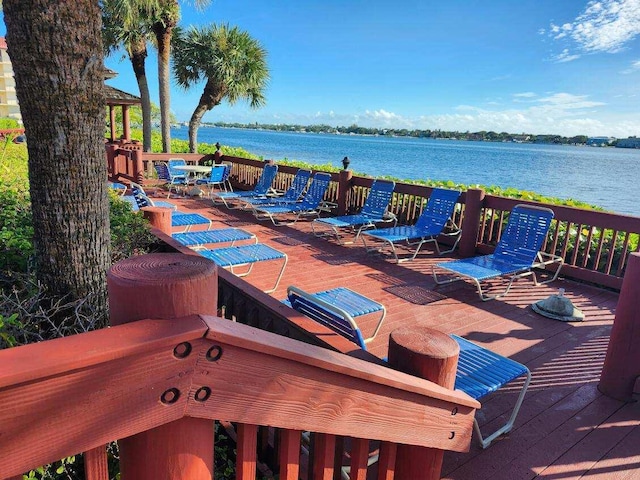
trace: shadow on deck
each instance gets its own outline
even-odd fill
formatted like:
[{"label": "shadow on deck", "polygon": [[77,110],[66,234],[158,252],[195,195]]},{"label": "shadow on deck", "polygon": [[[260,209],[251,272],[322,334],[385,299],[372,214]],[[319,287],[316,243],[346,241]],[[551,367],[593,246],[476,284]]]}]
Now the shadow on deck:
[{"label": "shadow on deck", "polygon": [[[257,223],[249,213],[216,208],[205,199],[174,199],[184,211],[196,211],[215,220],[213,228],[226,226],[239,227],[256,234],[260,241],[288,254],[289,262],[280,286],[272,295],[275,299],[285,299],[287,286],[294,285],[310,292],[345,286],[357,291],[386,306],[388,314],[380,332],[368,350],[379,357],[386,357],[389,333],[400,327],[418,324],[457,334],[527,365],[532,373],[532,381],[513,431],[484,451],[473,441],[468,454],[446,452],[442,472],[445,479],[527,479],[541,477],[554,479],[591,478],[640,479],[640,405],[623,403],[604,396],[597,389],[618,299],[617,293],[561,278],[548,285],[533,288],[530,279],[520,279],[505,298],[486,302],[480,301],[472,285],[463,281],[437,288],[431,276],[431,266],[443,259],[427,249],[414,261],[398,265],[377,254],[367,254],[361,243],[342,245],[312,236],[309,222],[302,221],[293,226],[275,227],[266,223]],[[556,292],[562,286],[565,294],[586,316],[582,323],[565,323],[539,316],[530,309],[531,304]],[[489,430],[505,421],[521,386],[516,383],[484,399],[477,415],[481,428]],[[245,280],[260,289],[274,280],[269,265],[258,265]],[[373,330],[375,319],[360,322],[365,337]]]}]

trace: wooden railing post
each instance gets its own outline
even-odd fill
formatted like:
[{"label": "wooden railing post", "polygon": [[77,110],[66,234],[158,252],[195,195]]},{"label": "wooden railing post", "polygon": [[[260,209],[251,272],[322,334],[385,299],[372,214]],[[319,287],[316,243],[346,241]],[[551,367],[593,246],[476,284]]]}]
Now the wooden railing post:
[{"label": "wooden railing post", "polygon": [[348,208],[347,202],[348,200],[348,194],[351,187],[351,182],[353,174],[351,170],[344,169],[339,172],[339,176],[338,197],[337,201],[338,205],[337,210],[338,215],[343,215],[347,214]]},{"label": "wooden railing post", "polygon": [[144,179],[144,169],[142,157],[142,149],[136,149],[131,152],[131,158],[133,162],[133,169],[134,167],[133,177],[136,178],[136,183],[142,183]]},{"label": "wooden railing post", "polygon": [[[606,395],[624,401],[632,401],[635,388],[640,376],[640,252],[630,253],[617,306],[611,333],[598,389]],[[640,393],[639,389],[634,393]]]},{"label": "wooden railing post", "polygon": [[[107,276],[110,307],[110,321],[113,326],[147,318],[158,319],[173,319],[195,314],[217,315],[217,270],[214,263],[202,257],[174,253],[134,256],[117,263],[110,270]],[[213,475],[213,443],[214,425],[210,420],[186,417],[119,441],[122,480],[152,479],[157,480],[210,480]]]},{"label": "wooden railing post", "polygon": [[[425,327],[415,326],[397,329],[392,332],[389,339],[389,364],[394,368],[401,371],[433,382],[450,389],[454,388],[459,351],[459,347],[456,341],[449,336],[439,331]],[[398,445],[396,454],[395,473],[395,478],[401,479],[424,480],[436,480],[440,479],[444,450],[408,445]]]},{"label": "wooden railing post", "polygon": [[459,246],[459,254],[463,257],[470,257],[475,255],[478,234],[480,223],[480,219],[485,192],[481,189],[473,189],[467,190],[466,194],[465,207],[463,221],[461,226],[462,230]]},{"label": "wooden railing post", "polygon": [[142,210],[144,218],[148,220],[151,225],[167,235],[171,236],[172,232],[172,211],[170,208],[162,207],[143,207]]}]

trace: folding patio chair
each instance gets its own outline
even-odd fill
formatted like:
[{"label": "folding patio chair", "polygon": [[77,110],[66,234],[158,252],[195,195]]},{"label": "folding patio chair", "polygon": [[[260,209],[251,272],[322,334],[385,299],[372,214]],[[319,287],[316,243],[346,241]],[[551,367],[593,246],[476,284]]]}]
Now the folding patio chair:
[{"label": "folding patio chair", "polygon": [[278,168],[277,164],[266,164],[253,190],[249,191],[233,192],[220,192],[212,194],[212,200],[214,205],[223,205],[230,209],[241,208],[238,206],[234,206],[234,202],[245,202],[246,199],[255,198],[265,198],[270,193],[272,184],[277,174]]},{"label": "folding patio chair", "polygon": [[280,196],[275,195],[270,197],[252,198],[244,199],[245,204],[243,208],[253,208],[258,206],[275,205],[281,206],[293,204],[299,201],[305,190],[309,182],[311,175],[311,170],[299,169],[296,173],[289,188]]},{"label": "folding patio chair", "polygon": [[[556,279],[563,264],[563,258],[553,254],[549,254],[540,251],[545,239],[555,212],[547,208],[518,204],[512,210],[505,228],[493,254],[461,259],[443,263],[439,263],[434,266],[432,272],[435,282],[440,285],[464,279],[471,280],[475,285],[480,298],[483,301],[499,298],[507,294],[515,280],[527,276],[531,275],[535,286],[548,283]],[[498,277],[510,277],[509,282],[504,292],[494,295],[488,295],[484,293],[480,282]],[[559,264],[553,277],[543,282],[538,282],[533,268],[542,268],[553,263]],[[445,270],[456,277],[452,279],[442,281],[438,279],[435,267]]]},{"label": "folding patio chair", "polygon": [[[275,226],[292,224],[304,217],[317,217],[321,213],[325,195],[331,180],[331,175],[328,173],[319,172],[314,175],[308,188],[301,201],[288,205],[278,205],[254,206],[254,214],[257,220],[270,219]],[[281,220],[281,218],[291,218],[288,220]]]},{"label": "folding patio chair", "polygon": [[[397,220],[394,214],[388,212],[388,208],[395,186],[395,181],[375,180],[372,185],[369,193],[359,214],[347,215],[335,217],[319,218],[313,221],[312,226],[312,230],[315,236],[320,237],[326,237],[330,236],[335,237],[338,243],[353,243],[359,236],[362,231],[368,229],[375,228],[377,223],[392,222],[395,227]],[[342,242],[340,230],[347,230],[355,235],[354,241],[349,242]]]},{"label": "folding patio chair", "polygon": [[184,187],[188,185],[188,183],[185,175],[182,173],[178,175],[172,175],[167,164],[160,162],[158,163],[154,163],[154,167],[156,171],[157,175],[160,180],[164,180],[169,185],[167,198],[169,198],[171,194],[171,191],[175,189],[176,194],[181,194],[179,187]]},{"label": "folding patio chair", "polygon": [[223,228],[221,229],[215,229],[173,234],[172,237],[177,241],[183,245],[198,250],[205,248],[205,245],[227,243],[234,246],[237,241],[251,241],[258,243],[257,236],[244,230],[237,228]]},{"label": "folding patio chair", "polygon": [[[487,437],[483,437],[476,419],[474,419],[474,428],[482,448],[487,448],[495,439],[511,430],[523,401],[531,378],[531,373],[527,367],[517,362],[455,335],[450,335],[460,347],[456,377],[455,388],[463,391],[476,400],[498,390],[505,385],[524,375],[524,382],[511,414],[507,422]],[[315,321],[334,331],[366,350],[366,342],[360,330],[347,310],[349,306],[341,306],[334,302],[329,303],[296,287],[288,287],[288,303],[291,307]],[[343,478],[349,478],[344,474],[346,470],[343,466]]]},{"label": "folding patio chair", "polygon": [[[434,188],[422,213],[414,226],[404,225],[377,229],[363,232],[361,237],[365,248],[369,251],[381,251],[382,247],[378,248],[367,247],[366,238],[374,239],[383,242],[383,248],[387,243],[397,263],[414,260],[424,244],[430,242],[434,244],[438,254],[449,253],[455,250],[460,238],[461,230],[454,225],[451,219],[461,191]],[[404,243],[408,246],[415,247],[413,254],[407,258],[399,259],[396,249],[396,243]],[[454,245],[446,251],[441,251],[437,239],[440,234],[455,237]],[[444,233],[447,226],[452,227],[451,231]]]},{"label": "folding patio chair", "polygon": [[[271,289],[265,291],[265,293],[270,293],[276,290],[284,272],[288,259],[286,254],[264,244],[256,243],[258,244],[227,247],[211,250],[199,250],[199,254],[213,261],[218,265],[229,270],[234,274],[240,277],[248,275],[252,270],[255,264],[261,262],[279,260],[283,260],[283,263],[274,285]],[[241,273],[237,273],[236,269],[240,267],[247,267],[246,271]]]},{"label": "folding patio chair", "polygon": [[208,177],[199,179],[196,179],[195,184],[201,186],[207,186],[209,189],[208,196],[210,197],[215,187],[222,192],[227,192],[227,181],[230,171],[230,167],[226,164],[218,164],[211,167],[211,171]]}]

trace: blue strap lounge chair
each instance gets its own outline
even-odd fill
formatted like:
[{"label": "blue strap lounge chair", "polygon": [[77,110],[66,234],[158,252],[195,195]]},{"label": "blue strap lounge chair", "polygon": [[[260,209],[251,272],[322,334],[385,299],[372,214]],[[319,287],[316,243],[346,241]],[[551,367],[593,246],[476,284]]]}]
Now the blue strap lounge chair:
[{"label": "blue strap lounge chair", "polygon": [[395,186],[395,182],[382,180],[375,180],[372,185],[370,191],[360,212],[357,214],[323,218],[316,219],[312,224],[312,229],[315,236],[322,237],[330,236],[335,237],[338,242],[343,244],[340,231],[347,230],[352,233],[356,233],[353,241],[357,240],[362,231],[368,229],[375,228],[377,223],[388,222],[393,222],[395,227],[396,221],[396,216],[388,212],[388,208]]},{"label": "blue strap lounge chair", "polygon": [[291,224],[304,217],[317,217],[321,212],[325,194],[329,186],[331,179],[331,174],[319,172],[314,175],[308,188],[304,196],[300,202],[288,205],[278,205],[254,206],[254,214],[257,220],[270,219],[275,226]]},{"label": "blue strap lounge chair", "polygon": [[[223,205],[230,209],[238,208],[246,202],[246,199],[255,198],[265,198],[270,192],[272,188],[272,184],[277,174],[278,168],[277,164],[266,164],[253,190],[249,191],[231,192],[221,192],[213,193],[211,197],[214,205]],[[236,205],[238,203],[241,205]]]},{"label": "blue strap lounge chair", "polygon": [[237,228],[224,228],[220,229],[215,229],[173,234],[172,237],[181,244],[192,248],[196,250],[203,249],[206,245],[228,243],[233,247],[237,241],[253,241],[253,243],[258,243],[257,236],[244,230]]},{"label": "blue strap lounge chair", "polygon": [[198,213],[192,213],[172,212],[172,228],[183,227],[182,233],[190,231],[191,227],[198,225],[202,225],[205,226],[205,229],[211,229],[212,220]]},{"label": "blue strap lounge chair", "polygon": [[299,169],[296,173],[289,188],[280,196],[274,196],[258,198],[253,198],[245,199],[246,205],[244,206],[252,209],[257,206],[276,205],[282,206],[292,204],[299,201],[305,191],[311,176],[311,170]]},{"label": "blue strap lounge chair", "polygon": [[[371,230],[362,232],[361,238],[367,251],[380,251],[380,248],[371,248],[367,247],[366,239],[381,241],[384,246],[388,245],[397,263],[414,260],[424,244],[430,242],[434,244],[438,254],[449,253],[455,249],[460,238],[461,230],[454,225],[451,220],[461,191],[435,188],[431,193],[427,203],[415,225],[411,226],[405,225]],[[445,234],[456,238],[451,249],[441,252],[437,239],[444,231],[448,224],[454,228]],[[408,246],[415,247],[413,254],[407,258],[399,259],[396,249],[396,243],[404,243]]]},{"label": "blue strap lounge chair", "polygon": [[[277,288],[284,272],[287,262],[287,255],[265,244],[258,243],[253,245],[247,245],[227,247],[211,250],[200,250],[199,254],[213,261],[218,265],[229,270],[236,275],[240,277],[246,276],[252,271],[253,267],[256,263],[269,261],[282,260],[283,263],[274,285],[271,289],[265,290],[265,293],[271,293]],[[238,274],[237,268],[243,268],[246,270]]]},{"label": "blue strap lounge chair", "polygon": [[194,184],[201,186],[207,186],[209,190],[208,194],[209,198],[216,187],[220,191],[227,192],[227,182],[230,171],[230,166],[226,164],[218,164],[212,166],[208,177],[196,180]]},{"label": "blue strap lounge chair", "polygon": [[[328,311],[335,313],[336,326],[340,326],[341,334],[366,349],[365,345],[374,339],[378,333],[386,316],[386,310],[383,305],[363,295],[345,287],[340,287],[311,294],[290,285],[287,292],[288,298],[284,303],[292,306],[291,300],[297,302],[295,309],[302,312],[307,309],[312,310],[318,305],[324,306]],[[363,337],[354,319],[369,314],[380,314],[372,335],[367,338]],[[328,322],[325,326],[333,328]]]},{"label": "blue strap lounge chair", "polygon": [[147,206],[169,208],[177,212],[177,206],[173,203],[165,201],[158,201],[150,199],[144,190],[142,186],[136,183],[130,182],[131,193],[135,200],[138,208],[146,207]]},{"label": "blue strap lounge chair", "polygon": [[[450,335],[460,347],[456,377],[455,388],[463,391],[475,399],[479,399],[497,390],[516,379],[524,376],[524,382],[513,410],[507,422],[486,438],[481,433],[477,420],[474,419],[474,429],[482,448],[487,448],[495,439],[511,430],[523,401],[532,375],[526,366],[508,358],[497,354],[481,346],[466,340],[456,335]],[[335,302],[330,303],[295,287],[288,287],[287,292],[289,305],[296,310],[346,338],[366,350],[366,342],[360,330],[347,309]]]},{"label": "blue strap lounge chair", "polygon": [[[507,294],[514,280],[531,275],[536,286],[550,282],[556,279],[563,263],[562,257],[542,252],[540,250],[546,238],[554,213],[548,208],[519,204],[510,212],[507,224],[493,254],[461,259],[434,265],[432,272],[435,282],[440,285],[464,279],[471,280],[475,285],[481,301],[485,301],[501,297]],[[489,295],[483,292],[481,282],[500,277],[510,277],[508,285],[501,294]],[[559,263],[554,275],[549,279],[543,282],[538,282],[533,268],[542,268],[552,263]],[[436,268],[444,270],[448,273],[455,277],[447,280],[439,280],[436,272]]]},{"label": "blue strap lounge chair", "polygon": [[173,175],[171,174],[168,165],[162,162],[159,163],[154,163],[154,167],[156,171],[157,175],[160,180],[164,180],[168,185],[168,193],[167,198],[169,198],[173,189],[178,194],[182,193],[181,192],[180,188],[188,185],[185,174]]}]

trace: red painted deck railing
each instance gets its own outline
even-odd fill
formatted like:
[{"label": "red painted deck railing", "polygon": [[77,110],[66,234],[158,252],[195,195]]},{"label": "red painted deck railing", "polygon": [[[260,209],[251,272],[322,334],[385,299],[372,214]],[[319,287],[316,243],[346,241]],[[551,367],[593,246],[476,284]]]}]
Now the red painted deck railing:
[{"label": "red painted deck railing", "polygon": [[[212,477],[214,420],[236,423],[237,439],[236,479],[255,479],[259,425],[276,428],[279,441],[279,471],[281,480],[299,479],[301,431],[315,432],[310,479],[331,479],[342,457],[342,448],[336,449],[338,435],[351,437],[351,478],[365,478],[370,440],[382,441],[377,478],[394,478],[396,449],[423,447],[410,462],[422,466],[432,454],[436,460],[443,450],[468,451],[473,419],[478,403],[466,395],[385,367],[209,315],[191,315],[172,319],[175,312],[188,311],[198,305],[207,310],[216,304],[215,295],[203,296],[218,279],[209,261],[177,254],[159,254],[126,260],[113,267],[109,276],[112,321],[116,327],[1,351],[0,394],[0,479],[13,478],[30,469],[84,451],[86,480],[107,480],[106,443],[119,439],[122,480],[149,478],[156,480],[201,480]],[[165,312],[167,320],[134,319],[147,309]],[[439,479],[439,463],[431,461],[436,466],[421,479]],[[137,298],[132,295],[141,288],[145,292]]]},{"label": "red painted deck railing", "polygon": [[[639,250],[640,218],[631,216],[553,205],[538,204],[554,209],[555,217],[544,251],[564,257],[561,275],[620,290],[629,254]],[[462,256],[470,256],[479,253],[490,253],[499,240],[506,219],[505,215],[518,203],[537,204],[529,201],[487,195],[480,190],[471,190],[462,194],[453,221],[463,228],[459,251]],[[336,214],[355,212],[363,205],[372,182],[370,178],[353,176],[350,170],[332,174],[332,182],[325,199],[337,205]],[[400,223],[413,223],[421,213],[423,206],[431,191],[431,187],[397,183],[391,206]],[[231,177],[236,187],[242,189],[252,189],[265,162],[234,157],[221,156],[219,160],[231,162],[233,166]],[[275,187],[286,190],[297,168],[280,165]],[[167,154],[142,154],[141,161],[166,160]],[[189,161],[209,158],[191,155]],[[451,239],[442,238],[445,243]]]}]

